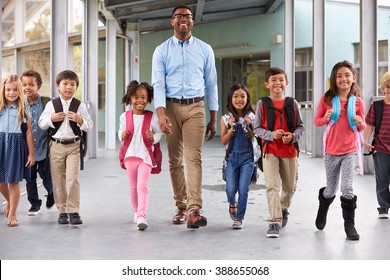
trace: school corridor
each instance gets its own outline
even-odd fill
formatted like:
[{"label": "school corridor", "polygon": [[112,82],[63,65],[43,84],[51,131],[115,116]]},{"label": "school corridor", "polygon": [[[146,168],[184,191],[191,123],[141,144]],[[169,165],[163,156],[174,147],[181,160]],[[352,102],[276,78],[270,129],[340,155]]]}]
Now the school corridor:
[{"label": "school corridor", "polygon": [[[322,159],[303,154],[299,157],[299,177],[298,186],[290,212],[288,224],[281,230],[279,239],[270,239],[266,237],[268,215],[263,178],[261,172],[257,184],[250,189],[247,211],[243,230],[232,230],[224,188],[224,183],[221,178],[221,167],[224,149],[217,138],[211,142],[205,143],[203,154],[204,177],[203,182],[203,214],[208,220],[207,227],[196,230],[188,230],[185,225],[172,225],[171,220],[175,212],[175,208],[168,170],[166,144],[162,143],[163,155],[163,170],[161,174],[150,176],[148,221],[149,227],[144,231],[139,231],[133,222],[133,216],[126,173],[120,168],[118,160],[118,150],[98,149],[98,157],[87,161],[80,177],[81,185],[81,214],[84,224],[80,226],[59,225],[57,221],[58,215],[56,208],[48,209],[43,206],[38,216],[27,216],[29,205],[25,194],[21,198],[17,214],[20,225],[15,228],[6,227],[6,218],[0,214],[0,260],[7,260],[390,260],[390,220],[381,220],[377,219],[375,181],[373,174],[360,177],[356,171],[354,179],[354,189],[358,197],[356,215],[356,227],[360,235],[360,241],[348,241],[344,232],[339,196],[332,204],[329,213],[327,227],[321,232],[315,228],[314,221],[318,205],[318,189],[325,184],[324,164]],[[43,186],[40,190],[41,198],[45,195]]]}]

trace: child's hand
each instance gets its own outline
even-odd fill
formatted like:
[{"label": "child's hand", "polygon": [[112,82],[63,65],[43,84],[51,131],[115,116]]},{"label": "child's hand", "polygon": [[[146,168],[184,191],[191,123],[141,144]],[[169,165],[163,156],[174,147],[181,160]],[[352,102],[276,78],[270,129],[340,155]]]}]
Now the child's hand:
[{"label": "child's hand", "polygon": [[284,144],[288,144],[292,143],[293,138],[293,134],[290,132],[285,132],[282,138],[282,140]]},{"label": "child's hand", "polygon": [[375,154],[375,150],[374,145],[373,147],[370,143],[366,143],[365,141],[364,146],[365,148],[369,153],[374,152]]},{"label": "child's hand", "polygon": [[59,122],[64,120],[65,118],[65,113],[63,112],[59,112],[57,113],[53,113],[51,116],[51,121],[54,122]]},{"label": "child's hand", "polygon": [[334,111],[333,109],[328,109],[330,110],[327,110],[324,116],[325,120],[329,121]]},{"label": "child's hand", "polygon": [[127,131],[123,131],[121,135],[122,142],[123,141],[127,138],[127,137],[129,134],[129,132]]},{"label": "child's hand", "polygon": [[152,143],[154,140],[154,136],[152,131],[151,130],[147,130],[149,131],[146,131],[146,135],[149,140],[151,140]]},{"label": "child's hand", "polygon": [[273,137],[275,140],[280,139],[284,136],[285,132],[281,129],[277,129],[279,130],[275,130],[273,133]]},{"label": "child's hand", "polygon": [[68,119],[71,121],[78,123],[80,125],[82,125],[83,119],[82,121],[82,117],[77,114],[77,113],[70,111],[68,113]]},{"label": "child's hand", "polygon": [[234,117],[230,117],[228,120],[228,125],[229,123],[230,127],[234,127],[233,126],[235,122],[235,118]]},{"label": "child's hand", "polygon": [[25,167],[30,168],[28,167],[32,167],[35,163],[35,161],[34,156],[30,155],[29,155],[27,159],[27,161],[25,165]]},{"label": "child's hand", "polygon": [[252,123],[250,118],[247,114],[244,118],[244,119],[247,123],[247,124],[249,127]]},{"label": "child's hand", "polygon": [[362,124],[363,120],[362,119],[359,115],[355,115],[352,119],[358,126]]}]

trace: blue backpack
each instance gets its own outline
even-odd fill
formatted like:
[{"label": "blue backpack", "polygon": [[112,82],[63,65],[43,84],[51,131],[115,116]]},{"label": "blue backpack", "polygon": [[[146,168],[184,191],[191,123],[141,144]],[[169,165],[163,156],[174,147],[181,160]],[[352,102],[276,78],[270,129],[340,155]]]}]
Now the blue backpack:
[{"label": "blue backpack", "polygon": [[[362,131],[358,131],[356,122],[352,120],[356,113],[356,96],[352,95],[348,99],[348,105],[347,109],[348,119],[350,127],[354,132],[356,136],[356,141],[358,150],[359,170],[359,174],[363,176],[363,166],[362,155],[361,150],[364,142],[363,135]],[[324,153],[325,155],[326,142],[329,131],[331,128],[337,121],[340,115],[341,107],[340,103],[340,99],[338,95],[332,98],[332,107],[333,111],[334,111],[326,128],[323,137],[323,141]]]}]

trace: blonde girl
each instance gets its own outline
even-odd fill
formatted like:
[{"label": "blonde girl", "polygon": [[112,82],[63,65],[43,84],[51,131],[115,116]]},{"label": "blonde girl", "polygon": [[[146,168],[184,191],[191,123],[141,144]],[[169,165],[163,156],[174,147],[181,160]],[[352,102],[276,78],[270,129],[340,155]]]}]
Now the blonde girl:
[{"label": "blonde girl", "polygon": [[9,75],[4,78],[1,85],[0,94],[0,191],[6,200],[6,204],[3,210],[4,216],[8,218],[7,226],[14,227],[18,225],[16,214],[20,196],[19,182],[28,176],[29,168],[35,163],[34,156],[34,143],[30,118],[28,110],[26,107],[20,79],[15,75]]}]

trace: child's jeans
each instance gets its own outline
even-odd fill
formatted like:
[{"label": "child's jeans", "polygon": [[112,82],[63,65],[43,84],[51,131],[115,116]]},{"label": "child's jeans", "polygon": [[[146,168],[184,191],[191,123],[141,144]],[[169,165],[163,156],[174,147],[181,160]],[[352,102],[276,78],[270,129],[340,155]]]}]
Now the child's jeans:
[{"label": "child's jeans", "polygon": [[389,189],[390,177],[390,154],[388,154],[377,151],[374,155],[375,172],[377,197],[378,203],[381,209],[390,209],[390,193]]},{"label": "child's jeans", "polygon": [[254,168],[254,162],[252,142],[245,137],[241,124],[237,124],[237,134],[234,141],[232,150],[227,159],[226,178],[226,191],[228,202],[233,206],[236,202],[236,194],[238,191],[238,200],[236,218],[238,220],[243,220],[245,215],[247,204],[248,195],[250,183]]},{"label": "child's jeans", "polygon": [[130,195],[134,210],[137,214],[137,218],[146,218],[148,202],[148,180],[151,173],[152,167],[144,162],[141,158],[135,157],[127,157],[125,160],[126,171],[128,175],[130,184]]},{"label": "child's jeans", "polygon": [[26,179],[26,187],[28,196],[28,200],[32,206],[40,208],[43,201],[39,199],[37,184],[37,173],[42,179],[44,188],[47,190],[49,196],[53,194],[52,180],[51,176],[50,163],[48,159],[43,160],[34,162],[36,163],[31,167],[31,176]]}]

